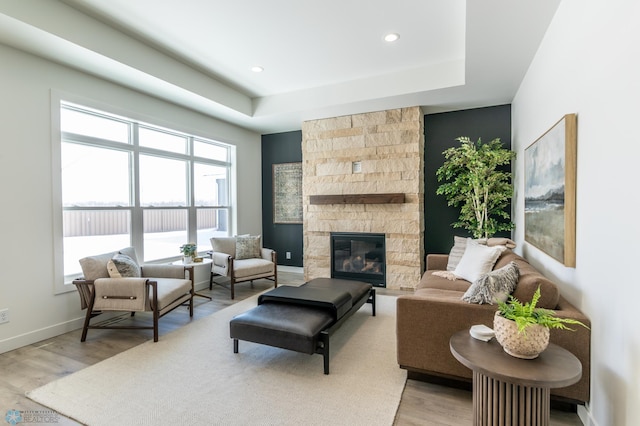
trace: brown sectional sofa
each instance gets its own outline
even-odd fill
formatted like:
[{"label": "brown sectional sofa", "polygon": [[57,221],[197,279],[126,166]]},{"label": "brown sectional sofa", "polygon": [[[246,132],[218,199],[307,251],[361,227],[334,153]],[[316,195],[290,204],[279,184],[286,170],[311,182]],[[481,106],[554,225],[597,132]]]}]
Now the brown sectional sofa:
[{"label": "brown sectional sofa", "polygon": [[[457,380],[469,381],[473,373],[453,357],[449,348],[449,339],[455,333],[476,324],[483,324],[493,328],[493,317],[498,305],[470,304],[460,299],[471,283],[460,279],[454,281],[432,274],[437,270],[446,270],[448,255],[432,254],[427,256],[427,269],[414,294],[397,297],[397,357],[400,367],[409,371],[415,377],[424,375]],[[494,270],[506,265],[511,261],[515,261],[519,267],[520,276],[513,296],[524,302],[529,301],[539,284],[542,296],[537,306],[556,310],[557,316],[577,319],[590,327],[589,319],[560,295],[557,286],[537,271],[524,258],[507,249],[497,260]],[[581,361],[583,372],[581,380],[572,386],[551,390],[552,398],[560,401],[581,404],[589,401],[590,389],[590,330],[577,326],[574,331],[560,330],[551,330],[551,342],[563,347],[571,352]]]}]

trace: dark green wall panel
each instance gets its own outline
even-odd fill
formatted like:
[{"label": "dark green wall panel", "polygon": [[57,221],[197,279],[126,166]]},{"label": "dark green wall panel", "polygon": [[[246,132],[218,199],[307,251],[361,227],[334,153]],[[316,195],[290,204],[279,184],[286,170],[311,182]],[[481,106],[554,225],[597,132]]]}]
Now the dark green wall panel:
[{"label": "dark green wall panel", "polygon": [[[459,145],[455,138],[462,136],[467,136],[475,141],[479,138],[487,142],[495,138],[500,138],[505,148],[511,149],[511,105],[507,105],[425,115],[425,253],[448,253],[453,245],[453,235],[469,236],[466,230],[459,228],[454,228],[450,225],[457,220],[459,209],[453,207],[449,207],[444,196],[436,195],[436,190],[439,184],[435,175],[436,171],[444,162],[443,151],[450,147]],[[509,237],[509,232],[498,235]]]},{"label": "dark green wall panel", "polygon": [[[302,162],[302,150],[301,146],[302,136],[301,130],[282,133],[262,135],[262,201],[263,219],[262,223],[263,235],[263,246],[276,250],[278,255],[278,264],[283,265],[303,267],[303,228],[302,224],[273,224],[273,205],[272,168],[273,164]],[[286,252],[291,252],[291,259],[286,259]]]}]

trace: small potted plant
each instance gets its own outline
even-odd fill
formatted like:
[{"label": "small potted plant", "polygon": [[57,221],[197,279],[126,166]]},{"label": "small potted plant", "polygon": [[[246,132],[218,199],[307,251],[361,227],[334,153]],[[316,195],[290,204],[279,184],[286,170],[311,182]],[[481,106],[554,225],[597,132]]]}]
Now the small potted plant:
[{"label": "small potted plant", "polygon": [[496,339],[502,346],[505,352],[517,358],[530,359],[536,358],[549,344],[550,328],[562,329],[574,331],[566,325],[579,325],[588,328],[584,323],[574,319],[557,317],[555,311],[536,307],[537,303],[540,298],[540,287],[538,287],[531,301],[524,304],[512,296],[505,302],[498,302],[499,308],[494,317],[494,330]]},{"label": "small potted plant", "polygon": [[186,243],[188,244],[184,244],[180,247],[180,251],[183,255],[183,261],[185,264],[189,264],[193,262],[193,260],[197,255],[197,245],[193,243]]}]

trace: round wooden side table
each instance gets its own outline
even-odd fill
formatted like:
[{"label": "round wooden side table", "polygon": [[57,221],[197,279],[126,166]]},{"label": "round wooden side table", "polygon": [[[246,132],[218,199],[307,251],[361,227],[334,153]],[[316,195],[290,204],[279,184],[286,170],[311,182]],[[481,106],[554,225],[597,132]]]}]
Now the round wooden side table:
[{"label": "round wooden side table", "polygon": [[470,336],[468,330],[463,330],[453,335],[450,340],[450,350],[457,360],[473,371],[473,407],[474,425],[549,425],[550,407],[550,389],[568,386],[577,382],[582,375],[582,366],[579,360],[570,352],[559,346],[550,343],[547,349],[535,359],[527,360],[516,358],[504,352],[501,346],[494,338],[487,342],[477,340]]}]

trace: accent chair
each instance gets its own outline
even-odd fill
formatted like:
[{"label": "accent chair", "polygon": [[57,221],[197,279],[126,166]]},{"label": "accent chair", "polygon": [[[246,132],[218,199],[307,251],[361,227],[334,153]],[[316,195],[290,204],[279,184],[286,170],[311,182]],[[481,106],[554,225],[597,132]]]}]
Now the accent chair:
[{"label": "accent chair", "polygon": [[[188,306],[190,318],[193,316],[193,305],[194,285],[192,280],[194,267],[186,267],[179,265],[163,265],[157,264],[139,265],[133,247],[129,247],[118,251],[79,259],[84,277],[73,281],[79,292],[82,309],[87,309],[81,339],[83,343],[86,339],[88,329],[153,329],[154,342],[158,342],[158,319],[181,305]],[[153,325],[114,325],[111,321],[91,325],[91,319],[103,313],[115,311],[130,312],[132,317],[138,312],[151,312],[153,316]],[[186,270],[190,279],[184,278]]]},{"label": "accent chair", "polygon": [[[275,251],[261,246],[260,236],[243,235],[235,237],[214,237],[210,239],[212,246],[212,266],[209,289],[213,289],[214,276],[222,276],[230,278],[230,285],[231,299],[235,299],[235,284],[248,281],[252,282],[257,279],[264,278],[274,281],[274,287],[277,287],[277,255]],[[223,285],[217,282],[215,284]]]}]

